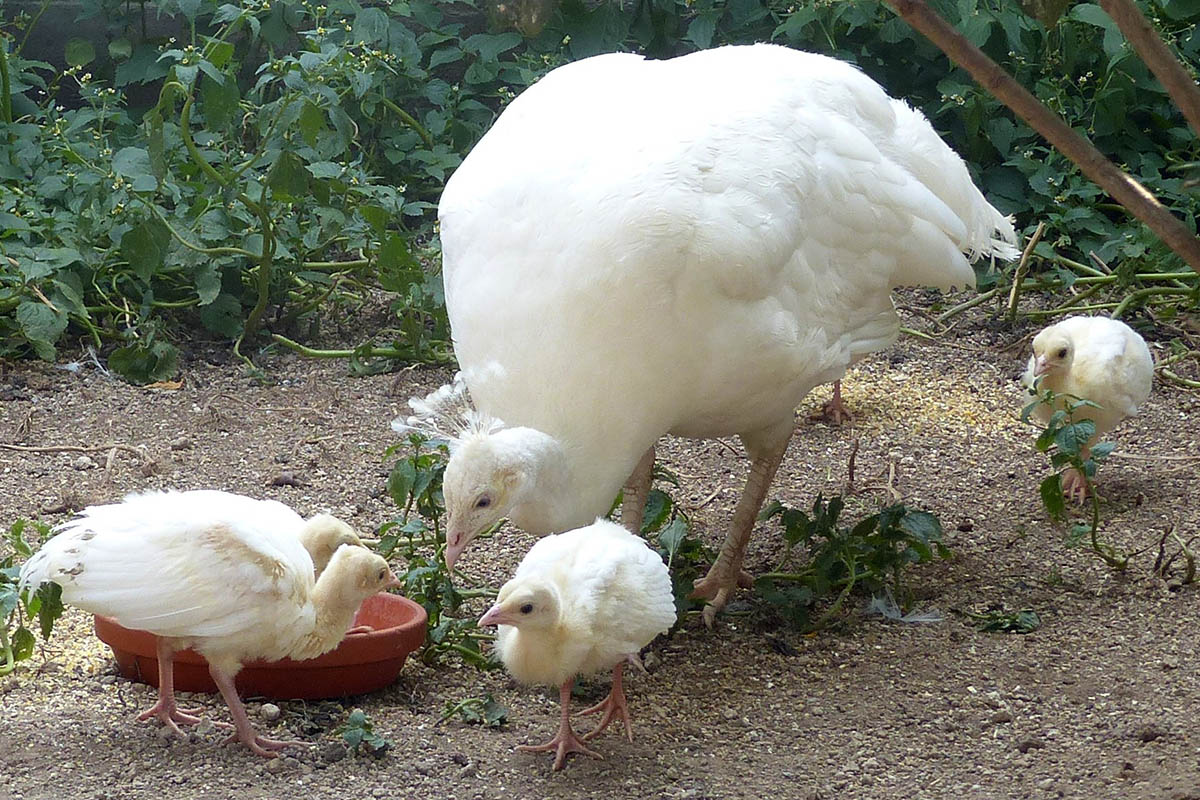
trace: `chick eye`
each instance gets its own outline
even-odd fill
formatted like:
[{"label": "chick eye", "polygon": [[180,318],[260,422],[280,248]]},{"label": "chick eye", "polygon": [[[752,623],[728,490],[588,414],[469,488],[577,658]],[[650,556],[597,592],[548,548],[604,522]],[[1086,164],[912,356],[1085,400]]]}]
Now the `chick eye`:
[{"label": "chick eye", "polygon": [[533,610],[534,606],[530,603],[526,603],[519,608],[520,612],[525,615],[530,614]]},{"label": "chick eye", "polygon": [[478,508],[486,508],[490,506],[491,502],[491,498],[485,495],[480,497],[476,502],[475,507]]},{"label": "chick eye", "polygon": [[386,570],[380,570],[377,577],[381,582],[385,577],[386,573]]},{"label": "chick eye", "polygon": [[1056,354],[1057,357],[1061,359],[1067,356],[1067,348],[1061,348]]}]

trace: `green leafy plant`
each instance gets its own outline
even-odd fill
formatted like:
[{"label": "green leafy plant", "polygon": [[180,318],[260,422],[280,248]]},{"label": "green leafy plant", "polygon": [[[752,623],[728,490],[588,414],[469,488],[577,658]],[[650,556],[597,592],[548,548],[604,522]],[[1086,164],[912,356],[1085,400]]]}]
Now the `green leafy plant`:
[{"label": "green leafy plant", "polygon": [[32,593],[18,591],[19,563],[32,555],[33,550],[24,538],[25,529],[32,529],[38,545],[50,537],[50,528],[43,523],[18,519],[4,535],[4,541],[11,552],[0,561],[0,676],[7,675],[15,669],[17,662],[30,658],[35,650],[35,633],[24,623],[36,619],[38,632],[44,642],[50,638],[55,622],[62,615],[61,588],[56,584],[44,584]]},{"label": "green leafy plant", "polygon": [[[847,528],[838,524],[844,506],[841,496],[827,501],[818,495],[810,514],[772,501],[760,514],[761,521],[779,516],[785,545],[784,556],[776,569],[757,578],[755,587],[759,594],[789,622],[804,629],[819,629],[834,619],[851,593],[856,590],[871,594],[889,591],[896,599],[904,596],[901,579],[905,567],[949,556],[949,551],[942,542],[942,529],[935,516],[927,512],[907,509],[902,503],[890,506]],[[791,566],[797,550],[807,552],[807,562],[798,569]],[[813,617],[814,607],[823,602],[830,604],[819,616]]]},{"label": "green leafy plant", "polygon": [[1046,406],[1054,410],[1034,443],[1038,450],[1048,454],[1054,472],[1040,483],[1039,492],[1044,506],[1055,522],[1064,523],[1070,519],[1063,491],[1062,476],[1068,470],[1074,470],[1084,482],[1090,513],[1088,523],[1073,523],[1068,530],[1068,543],[1075,547],[1087,536],[1091,549],[1112,568],[1123,571],[1127,566],[1129,557],[1118,552],[1110,545],[1099,540],[1100,504],[1093,480],[1098,464],[1103,462],[1116,446],[1112,443],[1103,442],[1087,447],[1095,432],[1095,424],[1089,419],[1074,420],[1079,409],[1100,407],[1088,400],[1042,388],[1039,380],[1031,391],[1036,398],[1022,409],[1021,420],[1029,423],[1034,410],[1040,406]]},{"label": "green leafy plant", "polygon": [[387,456],[403,453],[390,470],[387,491],[401,511],[400,517],[381,526],[378,551],[388,559],[396,553],[406,560],[407,568],[402,574],[405,595],[425,607],[429,620],[428,635],[421,657],[429,664],[452,653],[466,662],[482,668],[495,667],[493,660],[481,650],[480,643],[494,639],[494,634],[479,630],[473,618],[456,616],[464,600],[475,597],[495,597],[496,591],[487,587],[459,588],[444,563],[445,537],[439,523],[445,510],[442,494],[442,478],[448,456],[447,444],[411,432],[407,442],[388,449]]},{"label": "green leafy plant", "polygon": [[[702,566],[713,562],[713,555],[703,543],[690,535],[690,522],[687,516],[666,491],[653,487],[648,494],[640,534],[651,541],[666,563],[671,578],[677,616],[676,626],[682,623],[686,613],[700,608],[703,603],[692,598],[691,594],[694,583],[701,575]],[[653,479],[678,487],[678,481],[670,471],[660,465],[655,464]]]},{"label": "green leafy plant", "polygon": [[1008,612],[1001,609],[990,609],[981,613],[962,611],[957,612],[973,621],[977,629],[983,632],[1029,634],[1041,626],[1041,620],[1033,609],[1026,608],[1018,611]]},{"label": "green leafy plant", "polygon": [[393,745],[390,740],[374,732],[374,727],[367,715],[362,709],[354,708],[344,723],[336,729],[335,733],[339,734],[346,745],[357,755],[362,751],[376,758],[382,758]]},{"label": "green leafy plant", "polygon": [[487,693],[482,697],[470,697],[455,703],[451,701],[446,702],[444,712],[436,724],[441,724],[456,716],[468,724],[477,724],[485,727],[496,728],[501,726],[507,721],[508,709],[494,699],[491,694]]}]

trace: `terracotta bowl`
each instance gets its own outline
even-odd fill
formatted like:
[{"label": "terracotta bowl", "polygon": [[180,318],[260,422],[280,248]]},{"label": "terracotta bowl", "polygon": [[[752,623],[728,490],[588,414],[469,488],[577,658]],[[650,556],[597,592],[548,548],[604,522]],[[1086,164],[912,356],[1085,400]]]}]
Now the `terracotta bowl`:
[{"label": "terracotta bowl", "polygon": [[[396,680],[408,655],[424,643],[428,615],[422,606],[402,596],[391,594],[377,594],[367,600],[359,610],[354,624],[372,626],[372,632],[347,635],[336,649],[316,658],[302,661],[287,659],[273,662],[255,661],[247,663],[237,676],[235,683],[242,697],[261,696],[282,699],[307,699],[332,698],[367,693],[388,686]],[[111,618],[96,615],[93,622],[97,636],[112,648],[122,677],[158,686],[156,636],[148,632],[124,628]],[[190,648],[176,653],[174,661],[174,684],[178,691],[217,692],[206,661]]]}]

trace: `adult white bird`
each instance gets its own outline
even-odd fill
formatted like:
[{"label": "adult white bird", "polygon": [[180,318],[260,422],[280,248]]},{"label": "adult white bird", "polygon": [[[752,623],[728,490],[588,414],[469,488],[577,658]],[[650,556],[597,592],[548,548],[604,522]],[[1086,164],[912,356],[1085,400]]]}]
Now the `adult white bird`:
[{"label": "adult white bird", "polygon": [[[447,510],[447,561],[451,563],[475,536],[504,517],[534,535],[567,530],[604,513],[625,483],[624,522],[637,531],[650,483],[655,441],[665,434],[702,438],[739,435],[752,461],[750,474],[720,555],[694,592],[707,600],[707,623],[740,581],[745,544],[793,430],[793,410],[812,387],[841,378],[850,362],[891,345],[900,329],[889,289],[903,285],[973,286],[972,259],[1016,256],[1013,224],[982,197],[959,157],[939,138],[925,118],[853,67],[833,59],[770,45],[718,48],[659,62],[623,53],[593,57],[555,69],[513,101],[449,180],[439,208],[446,303],[461,371],[479,414],[455,434],[443,487]],[[445,433],[447,425],[419,412],[398,425]]]},{"label": "adult white bird", "polygon": [[234,677],[247,660],[310,659],[334,648],[346,634],[362,601],[397,582],[385,559],[360,546],[337,546],[319,578],[314,578],[314,563],[303,543],[323,547],[345,536],[347,525],[325,514],[305,522],[283,504],[221,493],[201,492],[132,494],[120,503],[88,507],[66,524],[22,566],[19,581],[22,591],[49,581],[61,585],[63,601],[95,614],[113,617],[126,628],[148,631],[158,636],[159,698],[138,720],[156,718],[179,734],[179,725],[200,722],[194,712],[178,708],[173,689],[173,656],[176,651],[190,646],[206,658],[212,676],[230,710],[237,738],[258,755],[273,757],[280,748],[306,743],[270,740],[255,733],[234,686]]},{"label": "adult white bird", "polygon": [[[511,675],[522,683],[559,686],[562,713],[559,731],[547,744],[517,747],[525,752],[555,751],[554,770],[561,769],[569,752],[600,757],[583,744],[619,716],[632,743],[632,728],[622,682],[623,666],[627,660],[640,666],[639,651],[675,623],[676,613],[670,577],[662,559],[641,539],[619,525],[599,518],[591,525],[541,539],[530,549],[511,579],[501,588],[496,603],[479,619],[479,626],[499,625],[495,649]],[[604,713],[598,727],[580,739],[570,725],[570,695],[575,676],[610,669],[614,670],[612,688],[605,700],[581,713]]]},{"label": "adult white bird", "polygon": [[[1033,350],[1022,378],[1023,384],[1032,391],[1036,382],[1038,387],[1093,402],[1099,407],[1082,406],[1073,412],[1072,421],[1093,420],[1096,432],[1081,449],[1081,456],[1086,460],[1101,435],[1111,430],[1127,417],[1136,414],[1152,391],[1153,359],[1145,340],[1124,322],[1104,317],[1072,316],[1044,329],[1033,340]],[[1088,496],[1087,483],[1077,469],[1071,468],[1064,472],[1062,479],[1063,494],[1080,503]],[[1045,425],[1056,410],[1065,408],[1069,398],[1061,398],[1052,404],[1041,403],[1034,408],[1034,415]]]}]

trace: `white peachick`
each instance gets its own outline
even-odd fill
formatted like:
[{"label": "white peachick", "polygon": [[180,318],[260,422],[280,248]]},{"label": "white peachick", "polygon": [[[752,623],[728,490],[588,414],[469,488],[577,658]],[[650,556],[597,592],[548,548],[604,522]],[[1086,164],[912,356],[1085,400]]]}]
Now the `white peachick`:
[{"label": "white peachick", "polygon": [[[1142,337],[1123,322],[1105,317],[1072,316],[1044,329],[1033,339],[1033,350],[1021,382],[1032,391],[1036,383],[1042,389],[1091,401],[1100,407],[1082,406],[1072,414],[1073,421],[1093,420],[1096,432],[1081,450],[1083,458],[1089,458],[1091,445],[1127,417],[1135,414],[1151,393],[1154,364],[1149,348]],[[1067,469],[1062,478],[1063,493],[1081,503],[1087,496],[1087,483],[1076,469]],[[1034,415],[1045,425],[1054,411],[1065,407],[1065,399],[1051,405],[1044,402],[1034,407]]]},{"label": "white peachick", "polygon": [[[521,683],[559,686],[562,715],[558,734],[545,744],[517,748],[528,751],[555,751],[554,770],[562,767],[568,752],[597,755],[582,743],[601,732],[613,719],[620,717],[632,743],[632,728],[621,679],[626,659],[638,664],[639,650],[674,624],[676,616],[671,580],[665,563],[642,539],[610,521],[596,520],[592,525],[543,538],[532,547],[518,567],[513,578],[503,586],[493,607],[479,620],[479,626],[498,625],[496,651],[510,673]],[[604,713],[597,727],[581,739],[571,730],[569,709],[571,690],[576,675],[592,673],[613,668],[613,685],[604,701],[580,713]]]},{"label": "white peachick", "polygon": [[[135,493],[120,503],[88,507],[66,524],[24,564],[19,575],[22,591],[49,581],[61,585],[63,601],[92,613],[113,617],[124,627],[151,632],[158,637],[159,700],[138,719],[156,718],[179,734],[179,724],[196,724],[199,718],[177,706],[173,688],[173,654],[190,646],[207,659],[211,674],[231,712],[237,738],[259,755],[272,756],[282,747],[303,742],[280,742],[256,735],[232,681],[246,660],[310,659],[336,647],[347,632],[363,599],[397,583],[384,558],[349,542],[358,540],[346,524],[325,514],[306,522],[284,505],[217,491]],[[314,562],[305,546],[329,555],[319,578],[314,578]]]}]

